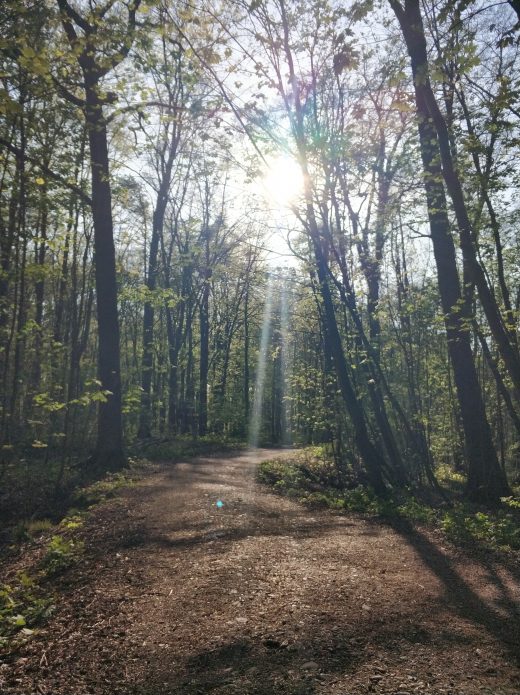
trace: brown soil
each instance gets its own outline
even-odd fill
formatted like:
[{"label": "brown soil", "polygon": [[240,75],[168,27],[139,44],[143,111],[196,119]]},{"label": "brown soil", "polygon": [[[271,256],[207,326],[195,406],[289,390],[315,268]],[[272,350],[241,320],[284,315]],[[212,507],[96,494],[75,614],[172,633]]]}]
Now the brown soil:
[{"label": "brown soil", "polygon": [[367,519],[307,510],[295,502],[276,496],[254,482],[255,465],[274,452],[259,451],[163,467],[114,500],[95,509],[82,533],[87,547],[84,559],[52,586],[60,597],[55,614],[27,645],[8,657],[0,668],[0,693],[51,695],[197,695],[302,694],[338,695],[427,693],[431,695],[520,694],[520,648],[518,566],[509,558],[457,556],[457,552],[432,535],[405,526],[392,528]]}]

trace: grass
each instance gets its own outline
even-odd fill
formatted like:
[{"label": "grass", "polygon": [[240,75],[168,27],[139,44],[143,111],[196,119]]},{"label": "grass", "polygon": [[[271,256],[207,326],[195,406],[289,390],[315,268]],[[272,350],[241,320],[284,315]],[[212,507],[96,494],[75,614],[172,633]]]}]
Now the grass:
[{"label": "grass", "polygon": [[[294,499],[310,507],[325,508],[341,512],[355,512],[392,520],[405,519],[415,524],[427,525],[442,531],[447,538],[455,544],[477,546],[492,550],[511,551],[520,550],[520,500],[514,497],[503,499],[502,507],[495,510],[483,509],[463,501],[453,501],[449,508],[437,508],[425,503],[406,490],[393,497],[385,499],[378,498],[369,488],[360,485],[341,490],[334,472],[334,467],[325,450],[319,447],[313,447],[297,452],[292,459],[274,459],[263,462],[258,469],[258,480],[272,488],[275,492]],[[449,471],[442,471],[443,479],[450,477]],[[460,474],[454,473],[456,484],[460,483]]]}]

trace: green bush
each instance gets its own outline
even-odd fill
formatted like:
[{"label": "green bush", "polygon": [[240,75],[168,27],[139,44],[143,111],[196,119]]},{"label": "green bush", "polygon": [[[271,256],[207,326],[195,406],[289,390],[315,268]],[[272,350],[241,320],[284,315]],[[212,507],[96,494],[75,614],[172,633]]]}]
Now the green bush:
[{"label": "green bush", "polygon": [[397,506],[396,511],[399,516],[409,519],[410,521],[428,524],[435,520],[435,511],[430,507],[421,503],[414,497],[410,495],[405,502]]},{"label": "green bush", "polygon": [[364,513],[379,513],[380,507],[380,502],[370,489],[360,485],[346,492],[344,499],[344,508],[349,511]]},{"label": "green bush", "polygon": [[261,463],[258,470],[257,477],[259,481],[273,487],[279,491],[298,488],[299,489],[303,488],[305,479],[299,467],[292,462],[281,459],[273,459]]},{"label": "green bush", "polygon": [[314,508],[343,509],[343,501],[342,499],[323,492],[311,492],[302,498],[302,502],[307,505]]},{"label": "green bush", "polygon": [[62,529],[70,531],[75,530],[81,527],[84,523],[84,519],[82,514],[73,510],[72,512],[62,519],[59,525]]},{"label": "green bush", "polygon": [[488,513],[481,511],[476,511],[467,505],[459,504],[443,514],[440,521],[440,526],[450,540],[455,542],[474,543],[478,542],[492,548],[520,549],[520,524],[518,518],[508,511],[502,509],[492,513]]},{"label": "green bush", "polygon": [[48,577],[54,576],[62,572],[70,567],[77,562],[83,551],[84,545],[81,541],[75,541],[71,539],[66,539],[61,536],[57,535],[52,537],[47,547],[47,551],[42,561],[42,567]]},{"label": "green bush", "polygon": [[49,617],[55,607],[51,598],[44,595],[34,580],[25,573],[18,573],[15,585],[9,584],[0,585],[0,647],[4,647],[14,640],[22,640],[30,636],[33,632],[35,627]]},{"label": "green bush", "polygon": [[[441,528],[448,538],[455,543],[479,544],[489,548],[520,549],[520,501],[512,496],[502,500],[504,507],[493,512],[480,510],[466,503],[455,503],[448,511],[438,510],[422,502],[409,491],[399,491],[399,497],[378,498],[370,488],[359,485],[354,488],[340,491],[336,485],[334,467],[325,450],[319,447],[312,447],[295,453],[292,457],[269,460],[260,464],[257,476],[259,481],[269,486],[276,492],[297,500],[306,505],[317,508],[327,508],[377,516],[389,519],[406,519],[415,524],[435,525]],[[445,467],[442,474],[446,480],[449,476],[457,483],[462,478]]]}]

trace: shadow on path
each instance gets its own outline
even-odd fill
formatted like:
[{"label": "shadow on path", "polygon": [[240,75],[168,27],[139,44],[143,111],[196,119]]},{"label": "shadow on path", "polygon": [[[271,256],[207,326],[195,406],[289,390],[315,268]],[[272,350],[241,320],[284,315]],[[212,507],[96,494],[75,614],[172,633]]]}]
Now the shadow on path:
[{"label": "shadow on path", "polygon": [[483,628],[503,645],[513,663],[520,666],[520,610],[518,604],[490,561],[483,558],[474,561],[486,569],[487,577],[499,593],[498,605],[502,611],[502,615],[479,595],[474,590],[455,568],[448,557],[423,533],[405,520],[400,520],[391,524],[392,528],[413,548],[425,564],[443,584],[445,592],[445,599],[453,611],[461,617]]}]

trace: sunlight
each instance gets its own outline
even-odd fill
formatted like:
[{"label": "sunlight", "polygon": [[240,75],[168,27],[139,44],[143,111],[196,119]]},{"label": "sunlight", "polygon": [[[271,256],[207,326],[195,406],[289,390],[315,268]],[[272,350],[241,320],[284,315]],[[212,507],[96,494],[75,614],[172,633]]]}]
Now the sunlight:
[{"label": "sunlight", "polygon": [[269,274],[268,278],[264,308],[257,368],[253,407],[249,427],[249,444],[250,448],[258,448],[262,425],[262,420],[263,406],[265,383],[269,358],[269,343],[271,335],[271,329],[273,302],[273,275]]},{"label": "sunlight", "polygon": [[303,192],[303,180],[301,170],[299,166],[295,160],[287,156],[283,156],[271,161],[262,178],[261,182],[264,194],[268,203],[273,206],[280,207],[290,206]]}]

